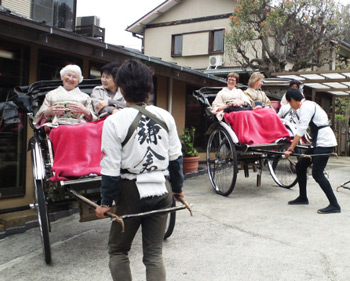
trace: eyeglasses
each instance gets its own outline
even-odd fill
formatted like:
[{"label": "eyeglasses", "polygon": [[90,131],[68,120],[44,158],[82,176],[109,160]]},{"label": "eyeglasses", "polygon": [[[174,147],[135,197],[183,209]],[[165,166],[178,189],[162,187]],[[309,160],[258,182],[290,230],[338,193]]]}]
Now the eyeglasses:
[{"label": "eyeglasses", "polygon": [[236,78],[229,78],[226,80],[231,81],[236,81]]},{"label": "eyeglasses", "polygon": [[74,80],[79,80],[79,77],[76,75],[68,72],[68,73],[65,74],[66,77]]}]

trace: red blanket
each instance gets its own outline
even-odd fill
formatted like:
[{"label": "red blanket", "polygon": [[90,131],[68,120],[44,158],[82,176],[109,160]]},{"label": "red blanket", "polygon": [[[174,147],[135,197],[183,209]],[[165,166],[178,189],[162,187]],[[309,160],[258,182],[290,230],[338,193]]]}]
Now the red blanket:
[{"label": "red blanket", "polygon": [[244,111],[240,111],[228,113],[225,113],[224,117],[226,121],[230,124],[237,136],[240,144],[246,144],[250,145],[257,144],[264,144],[271,143],[277,140],[277,139],[286,137],[289,138],[289,134],[285,127],[279,118],[274,111],[268,108],[256,108],[258,109]]},{"label": "red blanket", "polygon": [[49,135],[49,137],[53,145],[54,156],[53,171],[55,175],[49,179],[54,182],[85,176],[91,174],[101,175],[100,159],[101,157],[101,139],[103,123],[104,120],[99,120],[94,122],[71,125],[61,125],[57,128],[52,129]]}]

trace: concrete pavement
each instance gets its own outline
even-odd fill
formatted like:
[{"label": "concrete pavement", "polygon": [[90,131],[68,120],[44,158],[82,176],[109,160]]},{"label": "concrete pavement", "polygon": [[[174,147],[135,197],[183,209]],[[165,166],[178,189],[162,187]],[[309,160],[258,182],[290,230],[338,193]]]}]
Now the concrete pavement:
[{"label": "concrete pavement", "polygon": [[[186,200],[194,205],[192,218],[187,211],[178,211],[174,233],[164,244],[164,257],[169,281],[205,281],[209,280],[228,281],[272,281],[276,280],[291,281],[303,280],[322,281],[347,281],[350,277],[350,267],[346,264],[350,257],[350,245],[349,241],[350,223],[349,190],[341,189],[336,194],[342,209],[342,214],[321,215],[316,213],[317,209],[327,206],[327,199],[313,179],[309,177],[308,194],[310,204],[301,206],[288,206],[287,202],[298,196],[297,186],[289,190],[277,187],[265,169],[261,187],[256,187],[256,173],[251,173],[250,178],[245,178],[243,171],[239,173],[235,189],[230,196],[224,197],[216,194],[212,189],[207,174],[187,179],[185,185]],[[50,267],[44,263],[38,227],[21,234],[12,235],[0,240],[0,280],[6,281],[19,280],[33,281],[42,280],[48,281],[85,280],[111,280],[108,269],[107,240],[110,223],[108,219],[89,222],[79,223],[78,213],[52,223],[51,242],[53,263]],[[331,158],[328,170],[333,188],[350,179],[350,157]],[[145,271],[142,262],[142,250],[139,232],[130,254],[133,276],[136,281],[145,280]]]}]

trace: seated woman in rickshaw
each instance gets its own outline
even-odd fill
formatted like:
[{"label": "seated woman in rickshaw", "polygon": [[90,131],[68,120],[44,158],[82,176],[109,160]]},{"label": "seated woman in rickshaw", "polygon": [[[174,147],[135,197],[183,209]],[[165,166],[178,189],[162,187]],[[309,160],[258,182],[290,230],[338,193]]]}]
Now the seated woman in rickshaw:
[{"label": "seated woman in rickshaw", "polygon": [[77,86],[83,79],[80,67],[76,65],[68,65],[61,69],[60,73],[63,85],[47,93],[44,101],[34,118],[34,124],[38,129],[42,126],[47,126],[52,127],[49,133],[49,140],[51,141],[54,154],[53,165],[52,170],[54,175],[49,179],[54,182],[76,178],[92,174],[96,175],[100,174],[101,167],[99,163],[101,155],[100,149],[101,141],[101,136],[103,123],[98,121],[94,122],[98,118],[94,115],[90,96],[80,91]]},{"label": "seated woman in rickshaw", "polygon": [[253,107],[255,108],[258,107],[271,107],[271,101],[261,89],[262,86],[264,82],[263,81],[265,77],[264,75],[258,72],[254,72],[250,77],[248,84],[249,87],[244,92],[249,98]]},{"label": "seated woman in rickshaw", "polygon": [[282,138],[289,138],[289,134],[275,112],[269,108],[258,108],[254,110],[248,110],[252,109],[250,99],[239,89],[235,88],[239,75],[235,73],[229,73],[227,81],[227,87],[223,88],[217,95],[215,99],[212,103],[212,111],[220,121],[223,119],[230,125],[237,136],[240,144],[261,144],[270,143]]},{"label": "seated woman in rickshaw", "polygon": [[212,103],[212,113],[216,115],[219,120],[222,120],[225,112],[246,109],[251,109],[251,103],[248,97],[244,93],[241,89],[236,88],[239,77],[237,73],[232,72],[227,75],[227,87],[222,88],[222,90],[218,92],[215,99]]},{"label": "seated woman in rickshaw", "polygon": [[91,97],[95,113],[99,118],[102,118],[115,113],[126,106],[125,100],[120,90],[115,81],[117,72],[119,67],[119,63],[113,62],[105,65],[101,68],[101,86],[97,86],[92,90]]},{"label": "seated woman in rickshaw", "polygon": [[80,91],[80,90],[77,86],[83,79],[82,73],[80,67],[76,65],[67,65],[61,69],[60,74],[63,85],[47,93],[43,103],[39,110],[36,114],[33,122],[36,127],[40,127],[44,125],[52,127],[57,127],[61,124],[73,124],[89,122],[96,120],[98,118],[94,115],[90,96]]}]

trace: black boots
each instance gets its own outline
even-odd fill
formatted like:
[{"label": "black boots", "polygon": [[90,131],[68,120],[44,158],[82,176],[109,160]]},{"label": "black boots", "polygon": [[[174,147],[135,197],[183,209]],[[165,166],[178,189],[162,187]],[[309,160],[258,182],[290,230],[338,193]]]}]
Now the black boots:
[{"label": "black boots", "polygon": [[341,212],[341,209],[339,205],[336,206],[331,204],[325,208],[321,209],[318,210],[317,213],[322,214],[339,213]]},{"label": "black boots", "polygon": [[289,205],[305,205],[309,204],[309,202],[307,198],[305,197],[299,197],[301,196],[298,197],[294,200],[288,202]]},{"label": "black boots", "polygon": [[[322,214],[339,213],[341,212],[341,209],[339,205],[337,204],[335,205],[331,204],[325,208],[321,209],[318,210],[317,213]],[[309,203],[308,199],[304,197],[297,197],[296,199],[288,202],[288,205],[308,205]]]}]

